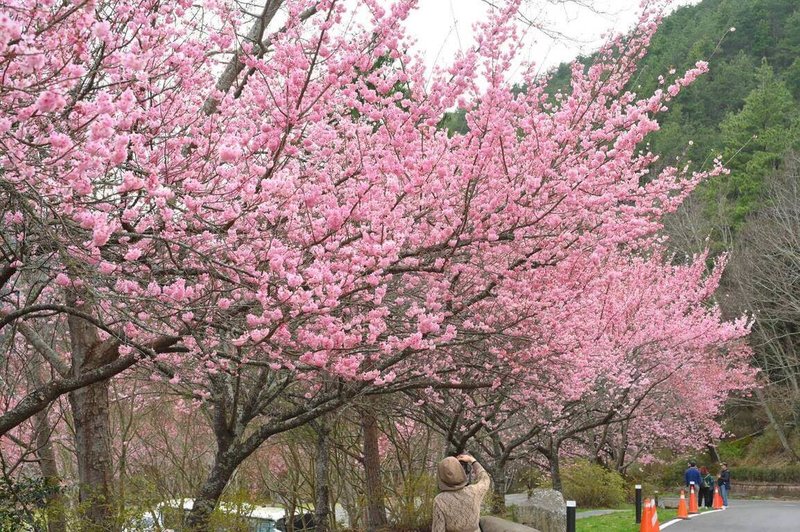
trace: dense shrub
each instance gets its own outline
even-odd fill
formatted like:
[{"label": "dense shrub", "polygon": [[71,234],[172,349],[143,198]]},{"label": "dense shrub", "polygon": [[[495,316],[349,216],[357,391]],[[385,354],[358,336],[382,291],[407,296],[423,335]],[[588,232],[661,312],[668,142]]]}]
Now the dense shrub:
[{"label": "dense shrub", "polygon": [[746,457],[748,463],[757,463],[763,460],[771,461],[776,457],[780,456],[784,451],[777,433],[771,429],[767,429],[759,436],[751,440],[747,446]]},{"label": "dense shrub", "polygon": [[599,465],[585,461],[578,461],[564,468],[562,474],[563,492],[566,499],[575,500],[579,507],[616,507],[622,504],[626,499],[625,481],[618,472],[608,470]]},{"label": "dense shrub", "polygon": [[727,461],[736,460],[743,458],[752,439],[753,438],[744,438],[733,441],[725,442],[726,441],[720,442],[717,446],[717,451],[722,459]]},{"label": "dense shrub", "polygon": [[38,526],[42,526],[41,520],[43,516],[38,510],[44,507],[48,498],[56,492],[57,488],[41,478],[23,478],[13,481],[8,478],[0,479],[0,530],[16,530],[33,529]]},{"label": "dense shrub", "polygon": [[741,481],[770,482],[773,483],[800,483],[800,465],[788,466],[789,465],[777,468],[739,466],[731,469],[732,482]]}]

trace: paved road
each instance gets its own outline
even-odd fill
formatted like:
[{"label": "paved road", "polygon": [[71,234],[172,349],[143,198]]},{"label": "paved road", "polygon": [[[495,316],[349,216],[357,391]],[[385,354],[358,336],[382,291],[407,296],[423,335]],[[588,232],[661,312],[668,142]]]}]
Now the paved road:
[{"label": "paved road", "polygon": [[702,514],[687,521],[682,521],[666,528],[667,532],[794,532],[800,531],[800,501],[769,501],[737,500],[733,499],[730,506],[725,511]]}]

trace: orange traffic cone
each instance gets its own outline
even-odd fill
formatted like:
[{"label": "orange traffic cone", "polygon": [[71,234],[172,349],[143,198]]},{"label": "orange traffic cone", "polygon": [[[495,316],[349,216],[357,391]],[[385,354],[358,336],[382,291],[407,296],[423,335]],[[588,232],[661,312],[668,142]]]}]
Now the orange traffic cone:
[{"label": "orange traffic cone", "polygon": [[715,511],[723,508],[723,500],[720,493],[718,485],[715,485],[713,499],[712,503],[712,507]]},{"label": "orange traffic cone", "polygon": [[657,507],[654,500],[651,504],[652,508],[651,525],[650,532],[660,532],[660,526],[657,511]]},{"label": "orange traffic cone", "polygon": [[640,527],[640,532],[652,532],[652,525],[651,521],[652,517],[652,513],[650,503],[650,499],[645,499],[643,504],[643,508]]},{"label": "orange traffic cone", "polygon": [[689,506],[688,513],[691,514],[699,514],[698,502],[694,483],[690,484]]},{"label": "orange traffic cone", "polygon": [[680,498],[676,517],[680,519],[687,519],[689,518],[687,505],[685,495],[684,489],[680,489]]}]

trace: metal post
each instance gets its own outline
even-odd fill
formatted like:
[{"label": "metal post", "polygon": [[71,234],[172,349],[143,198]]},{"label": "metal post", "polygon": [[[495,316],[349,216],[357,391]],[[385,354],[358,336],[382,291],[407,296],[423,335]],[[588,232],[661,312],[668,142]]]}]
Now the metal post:
[{"label": "metal post", "polygon": [[576,532],[576,501],[571,500],[566,502],[567,532]]},{"label": "metal post", "polygon": [[642,485],[637,484],[635,487],[635,521],[637,524],[641,524],[642,510]]}]

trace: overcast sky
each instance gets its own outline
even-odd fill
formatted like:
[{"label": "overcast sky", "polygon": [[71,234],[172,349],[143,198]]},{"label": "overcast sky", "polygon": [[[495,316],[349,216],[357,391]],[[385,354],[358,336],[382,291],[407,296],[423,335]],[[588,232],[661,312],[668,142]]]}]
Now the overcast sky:
[{"label": "overcast sky", "polygon": [[[587,54],[598,48],[602,41],[601,36],[610,30],[617,32],[629,30],[636,21],[641,0],[582,0],[578,2],[566,0],[527,0],[524,13],[535,22],[561,35],[553,38],[539,31],[531,31],[525,42],[525,56],[521,60],[535,62],[543,71],[562,62],[570,60],[580,54]],[[473,37],[472,25],[483,18],[490,7],[486,0],[420,0],[418,10],[412,14],[408,22],[408,28],[417,39],[428,66],[447,64],[453,53],[470,45]],[[700,0],[677,0],[676,5],[694,4]],[[589,9],[578,4],[592,4],[596,9]]]}]

